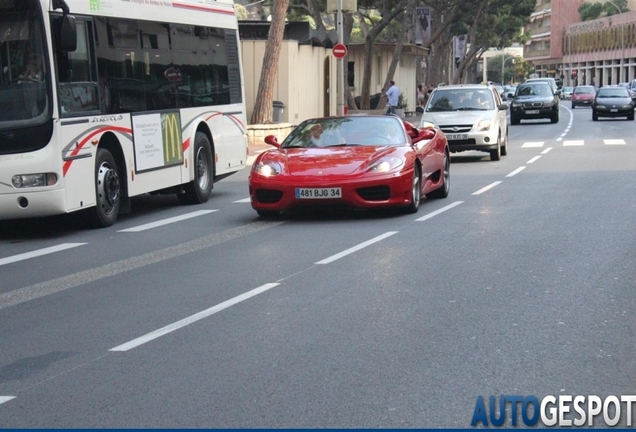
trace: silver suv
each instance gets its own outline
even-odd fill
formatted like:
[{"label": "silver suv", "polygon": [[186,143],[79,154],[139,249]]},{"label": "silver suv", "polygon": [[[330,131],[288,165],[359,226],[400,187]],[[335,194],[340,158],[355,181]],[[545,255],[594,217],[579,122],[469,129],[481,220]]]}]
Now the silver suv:
[{"label": "silver suv", "polygon": [[500,160],[500,156],[507,154],[508,136],[507,114],[508,105],[503,102],[495,87],[488,85],[475,84],[471,85],[448,85],[436,88],[431,94],[422,114],[420,125],[430,122],[436,125],[445,133],[451,153],[472,150],[488,152],[492,161]]}]

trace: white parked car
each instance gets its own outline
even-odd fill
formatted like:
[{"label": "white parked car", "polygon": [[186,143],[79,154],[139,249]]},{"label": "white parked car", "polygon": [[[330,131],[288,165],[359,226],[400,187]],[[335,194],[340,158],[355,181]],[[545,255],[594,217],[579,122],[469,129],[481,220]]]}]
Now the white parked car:
[{"label": "white parked car", "polygon": [[508,146],[508,126],[506,114],[509,106],[503,102],[499,93],[494,86],[478,84],[468,84],[464,85],[449,85],[437,88],[432,92],[421,116],[420,125],[429,122],[435,124],[445,133],[451,153],[472,150],[488,152],[492,161],[500,160],[500,156],[507,154]]}]

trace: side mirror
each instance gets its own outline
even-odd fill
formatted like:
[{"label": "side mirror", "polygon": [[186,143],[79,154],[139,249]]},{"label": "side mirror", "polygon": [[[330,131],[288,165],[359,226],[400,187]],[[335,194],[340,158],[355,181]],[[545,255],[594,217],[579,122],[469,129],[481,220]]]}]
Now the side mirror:
[{"label": "side mirror", "polygon": [[75,17],[72,15],[63,15],[59,20],[58,46],[61,52],[72,52],[76,51],[77,47],[77,33]]},{"label": "side mirror", "polygon": [[277,148],[279,148],[282,146],[281,145],[278,141],[276,136],[274,135],[269,135],[264,138],[264,142]]},{"label": "side mirror", "polygon": [[505,103],[501,103],[503,104],[498,105],[498,110],[507,110],[509,107],[509,105]]}]

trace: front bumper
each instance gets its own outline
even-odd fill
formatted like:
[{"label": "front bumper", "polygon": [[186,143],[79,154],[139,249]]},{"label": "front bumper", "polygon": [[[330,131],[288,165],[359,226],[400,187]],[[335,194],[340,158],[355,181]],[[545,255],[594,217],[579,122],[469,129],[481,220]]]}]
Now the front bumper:
[{"label": "front bumper", "polygon": [[[252,206],[255,210],[268,211],[283,211],[299,207],[332,206],[341,206],[367,209],[389,207],[402,207],[410,204],[412,196],[412,185],[413,169],[385,175],[361,175],[354,178],[336,179],[309,177],[295,177],[287,175],[277,176],[279,178],[267,178],[252,173],[249,180],[249,190]],[[341,188],[342,197],[333,199],[314,199],[296,198],[296,188]]]}]

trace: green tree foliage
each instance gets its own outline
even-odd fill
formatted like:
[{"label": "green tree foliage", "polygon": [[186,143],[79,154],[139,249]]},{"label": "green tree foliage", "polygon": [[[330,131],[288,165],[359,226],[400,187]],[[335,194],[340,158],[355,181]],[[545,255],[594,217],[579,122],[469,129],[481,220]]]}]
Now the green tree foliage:
[{"label": "green tree foliage", "polygon": [[579,11],[582,21],[594,20],[603,16],[609,16],[617,14],[620,12],[629,12],[628,1],[626,0],[612,0],[612,3],[608,2],[603,3],[599,2],[589,3],[584,3],[579,7]]}]

